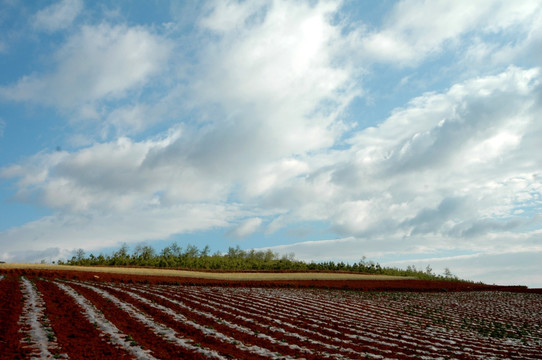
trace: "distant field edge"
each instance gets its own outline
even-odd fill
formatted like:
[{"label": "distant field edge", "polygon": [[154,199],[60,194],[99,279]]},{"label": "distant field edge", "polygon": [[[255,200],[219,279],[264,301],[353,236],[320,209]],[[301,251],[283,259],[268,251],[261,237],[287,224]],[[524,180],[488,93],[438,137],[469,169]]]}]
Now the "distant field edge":
[{"label": "distant field edge", "polygon": [[332,272],[221,272],[125,267],[79,266],[38,264],[3,263],[0,266],[0,274],[5,274],[9,276],[24,276],[57,279],[123,283],[159,284],[201,286],[255,287],[335,289],[359,291],[390,292],[445,292],[468,291],[498,291],[542,294],[542,289],[530,289],[525,286],[507,286],[491,285],[461,281],[443,280],[422,280],[410,277]]},{"label": "distant field edge", "polygon": [[5,269],[17,269],[65,271],[75,271],[132,275],[153,276],[165,276],[187,278],[195,278],[219,280],[262,281],[287,280],[398,280],[417,279],[412,277],[371,274],[362,274],[335,272],[275,272],[265,271],[257,272],[253,271],[247,272],[243,271],[237,272],[223,272],[182,270],[155,268],[123,267],[80,266],[40,264],[22,263],[0,263],[0,270]]}]

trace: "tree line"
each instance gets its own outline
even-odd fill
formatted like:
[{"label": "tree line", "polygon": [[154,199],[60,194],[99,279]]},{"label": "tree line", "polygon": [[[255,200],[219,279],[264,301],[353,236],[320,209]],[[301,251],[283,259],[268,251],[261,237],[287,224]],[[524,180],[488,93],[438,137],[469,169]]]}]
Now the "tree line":
[{"label": "tree line", "polygon": [[421,279],[431,280],[438,279],[459,280],[447,267],[442,275],[436,274],[429,265],[424,269],[418,269],[414,266],[408,266],[406,270],[393,267],[384,267],[377,263],[368,260],[363,256],[359,262],[350,263],[329,261],[315,262],[306,262],[295,259],[294,253],[281,256],[277,253],[270,250],[263,251],[249,250],[243,250],[239,247],[229,247],[228,251],[224,253],[216,252],[212,254],[208,245],[200,250],[197,246],[189,245],[184,249],[175,242],[158,252],[148,245],[137,245],[130,254],[127,244],[122,245],[120,249],[109,255],[100,254],[96,256],[92,253],[87,256],[83,249],[78,249],[72,258],[65,261],[59,260],[58,265],[105,266],[135,266],[200,270],[223,270],[246,271],[254,270],[275,271],[338,271],[399,276],[412,276]]}]

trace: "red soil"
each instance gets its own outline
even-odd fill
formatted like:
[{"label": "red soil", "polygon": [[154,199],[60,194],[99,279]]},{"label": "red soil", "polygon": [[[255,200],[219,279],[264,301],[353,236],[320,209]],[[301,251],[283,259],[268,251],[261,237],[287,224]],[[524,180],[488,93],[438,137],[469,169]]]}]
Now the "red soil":
[{"label": "red soil", "polygon": [[22,294],[20,290],[17,277],[8,276],[0,281],[0,359],[24,359],[28,358],[29,354],[28,350],[23,348],[21,343],[22,339],[22,333],[18,331],[19,327],[18,321],[22,312],[23,305],[22,298]]},{"label": "red soil", "polygon": [[[173,319],[168,315],[144,303],[133,298],[121,290],[115,290],[108,287],[106,290],[118,298],[135,306],[147,314],[151,315],[154,320],[168,326],[192,341],[198,343],[207,348],[214,350],[223,355],[231,354],[234,358],[253,359],[265,359],[267,358],[253,353],[247,353],[242,351],[232,344],[222,342],[215,338],[204,335],[199,331],[183,323],[177,321]],[[205,326],[215,326],[216,324],[202,317],[198,320],[198,324]],[[234,337],[240,341],[245,342],[246,334],[239,333]],[[174,309],[168,303],[166,307]],[[232,336],[232,330],[227,331]],[[186,312],[181,310],[178,313]]]},{"label": "red soil", "polygon": [[98,308],[102,311],[104,316],[110,321],[120,330],[124,333],[131,336],[137,344],[144,346],[147,349],[152,349],[152,355],[160,359],[205,359],[205,357],[196,353],[182,348],[168,342],[164,339],[155,334],[144,325],[133,318],[120,309],[113,303],[102,297],[94,291],[82,286],[74,284],[70,284],[71,287],[86,298]]},{"label": "red soil", "polygon": [[[337,338],[338,334],[335,332],[328,331],[320,325],[318,331],[322,334],[328,335],[329,337],[320,336],[309,330],[315,328],[310,326],[306,319],[295,317],[286,310],[280,313],[271,315],[265,311],[257,311],[251,310],[244,304],[257,300],[250,296],[246,297],[242,296],[236,299],[236,309],[227,309],[231,314],[227,314],[220,310],[225,305],[230,305],[232,300],[228,300],[220,299],[220,295],[210,297],[215,305],[200,294],[196,297],[180,289],[176,289],[176,294],[170,293],[165,293],[169,297],[176,299],[195,308],[211,313],[216,316],[217,319],[221,319],[250,328],[255,332],[259,332],[273,336],[278,339],[282,339],[286,340],[288,344],[293,344],[303,347],[307,345],[305,341],[296,336],[288,334],[300,334],[312,340],[322,341],[337,346],[339,352],[345,347],[354,350],[360,354],[367,350],[360,341],[355,341],[359,344],[351,344],[347,346]],[[321,359],[322,355],[317,354],[329,352],[329,348],[313,343],[309,345],[311,349],[317,353],[315,355],[304,353],[300,353],[296,350],[268,343],[261,345],[284,355],[290,355],[296,357],[302,357],[306,359]],[[243,315],[258,321],[262,325],[257,325],[252,322],[242,320]],[[272,332],[268,326],[279,326],[282,331]],[[281,321],[280,324],[275,323],[267,319],[265,319],[270,316]],[[386,346],[380,346],[380,350],[385,351]],[[206,304],[212,307],[205,307],[200,304]],[[352,356],[351,352],[344,355]],[[294,327],[285,324],[292,323]],[[221,303],[217,307],[216,303]],[[296,308],[295,304],[292,309]]]},{"label": "red soil", "polygon": [[80,308],[70,296],[66,294],[54,284],[47,281],[40,280],[35,282],[39,291],[42,295],[46,306],[46,312],[59,344],[62,344],[62,353],[67,353],[70,359],[76,360],[110,358],[118,359],[133,358],[115,345],[106,342],[101,332],[92,325],[85,317]]},{"label": "red soil", "polygon": [[[151,294],[145,293],[139,293],[139,295],[151,300],[156,303],[171,309],[177,313],[181,313],[189,319],[204,326],[210,326],[215,330],[233,337],[242,343],[249,345],[256,345],[284,355],[288,355],[296,357],[302,357],[308,360],[313,359],[319,359],[319,357],[304,353],[300,353],[298,350],[283,346],[280,346],[257,336],[258,333],[264,333],[269,332],[268,326],[256,326],[252,323],[248,323],[236,316],[227,315],[218,311],[214,311],[208,308],[202,308],[202,306],[194,302],[183,292],[181,297],[180,294],[166,294],[169,298],[180,301],[185,304],[195,309],[216,315],[214,320],[195,313],[190,313],[184,308],[172,302]],[[239,325],[251,328],[253,335],[250,335],[241,331],[237,331],[223,324],[223,320]],[[253,354],[248,354],[235,349],[235,352],[239,352],[239,358],[253,358],[261,358]],[[303,346],[296,337],[292,343],[296,343],[301,346]],[[168,323],[173,328],[177,329],[175,325]],[[181,333],[183,328],[177,328]],[[227,350],[222,343],[222,349]],[[111,289],[106,290],[111,291]]]},{"label": "red soil", "polygon": [[524,286],[502,286],[458,281],[420,280],[284,280],[262,281],[224,280],[167,276],[151,275],[137,275],[65,270],[19,269],[10,269],[3,272],[15,276],[35,276],[53,279],[68,279],[94,281],[99,277],[99,281],[108,282],[131,283],[158,284],[195,285],[241,287],[275,287],[339,289],[363,291],[384,291],[399,292],[403,291],[430,292],[465,291],[497,291],[520,292],[542,293],[542,289],[529,289]]},{"label": "red soil", "polygon": [[[446,281],[395,280],[331,281],[230,281],[148,275],[132,275],[50,270],[3,270],[7,277],[0,281],[0,359],[22,359],[32,357],[22,346],[19,320],[23,307],[19,276],[24,275],[34,282],[44,301],[45,312],[54,331],[60,348],[56,353],[66,353],[72,359],[95,358],[132,358],[126,351],[106,341],[106,337],[89,321],[75,301],[57,286],[58,282],[37,278],[76,280],[63,283],[77,292],[90,302],[123,333],[131,336],[136,344],[152,351],[152,355],[164,359],[174,358],[197,359],[206,357],[192,349],[185,349],[168,340],[164,333],[157,334],[130,312],[125,311],[114,298],[135,308],[137,312],[171,328],[181,337],[208,350],[213,350],[225,356],[247,359],[261,359],[257,349],[242,349],[235,345],[257,346],[285,356],[319,359],[326,353],[353,358],[364,358],[366,354],[401,359],[434,355],[466,359],[489,356],[523,359],[539,359],[542,334],[540,326],[540,297],[528,294],[520,295],[505,292],[535,292],[524,287],[508,287]],[[482,335],[482,330],[507,331],[504,340],[497,335]],[[309,290],[311,288],[365,290],[369,292]],[[181,284],[193,286],[148,286],[144,284]],[[160,305],[187,319],[182,319],[162,310]],[[231,338],[220,340],[212,331],[226,335]],[[303,290],[277,289],[282,288],[305,288]],[[104,294],[94,291],[92,287],[103,290]],[[78,281],[91,280],[87,285]]]}]

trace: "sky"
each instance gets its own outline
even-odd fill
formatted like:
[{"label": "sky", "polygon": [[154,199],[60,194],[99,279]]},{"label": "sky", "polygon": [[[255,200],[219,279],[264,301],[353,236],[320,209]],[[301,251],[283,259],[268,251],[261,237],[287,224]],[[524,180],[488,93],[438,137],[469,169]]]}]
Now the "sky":
[{"label": "sky", "polygon": [[314,1],[93,1],[73,0],[24,2],[7,0],[0,2],[0,260],[11,262],[50,262],[71,257],[78,248],[94,254],[145,244],[159,249],[174,242],[225,251],[230,247],[270,249],[281,254],[294,253],[298,260],[358,262],[363,256],[384,266],[430,268],[441,275],[447,266],[458,277],[490,283],[542,286],[542,1],[529,1]]}]

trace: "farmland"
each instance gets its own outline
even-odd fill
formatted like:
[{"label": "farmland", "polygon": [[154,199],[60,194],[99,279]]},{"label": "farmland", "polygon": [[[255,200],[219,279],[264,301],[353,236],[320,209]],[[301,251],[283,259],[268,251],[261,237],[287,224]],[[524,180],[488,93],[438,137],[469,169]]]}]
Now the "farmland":
[{"label": "farmland", "polygon": [[53,271],[55,270],[83,272],[103,273],[124,275],[161,276],[166,276],[182,278],[194,278],[220,280],[258,281],[287,280],[375,280],[373,279],[389,280],[408,279],[408,277],[400,276],[393,276],[369,274],[340,273],[334,272],[250,272],[246,271],[230,272],[190,271],[184,270],[117,266],[119,267],[105,266],[57,266],[45,264],[15,264],[0,264],[0,270],[21,269]]},{"label": "farmland", "polygon": [[[28,271],[3,269],[0,284],[0,359],[49,358],[87,359],[92,358],[131,359],[261,359],[265,358],[344,359],[434,359],[457,358],[462,359],[489,358],[542,359],[542,295],[519,288],[475,287],[453,288],[452,284],[435,284],[413,280],[341,280],[335,288],[327,281],[307,283],[295,279],[267,282],[215,279],[67,271],[61,272],[48,269],[35,269]],[[394,281],[399,292],[339,290],[346,287],[373,290],[378,286],[390,286]],[[413,287],[424,285],[426,291],[405,291],[401,284]]]}]

